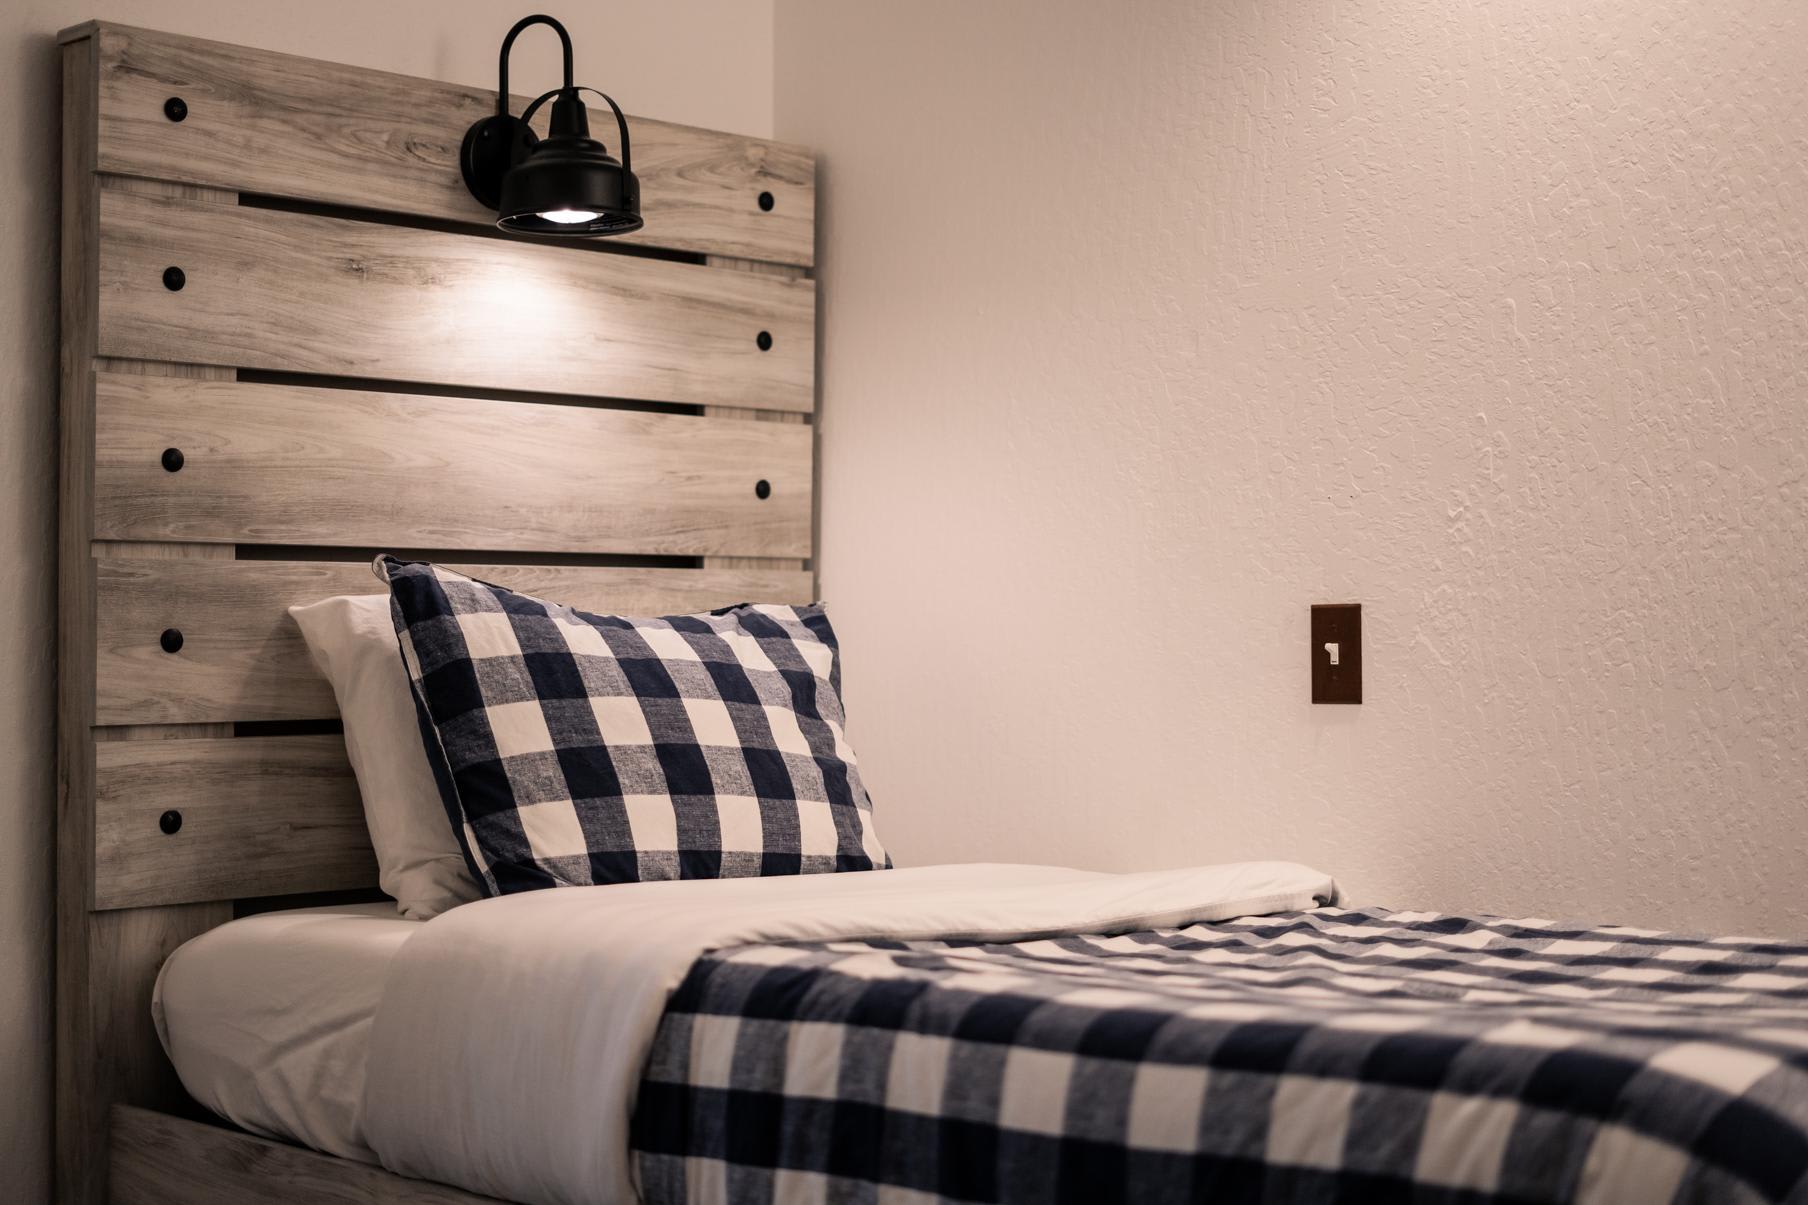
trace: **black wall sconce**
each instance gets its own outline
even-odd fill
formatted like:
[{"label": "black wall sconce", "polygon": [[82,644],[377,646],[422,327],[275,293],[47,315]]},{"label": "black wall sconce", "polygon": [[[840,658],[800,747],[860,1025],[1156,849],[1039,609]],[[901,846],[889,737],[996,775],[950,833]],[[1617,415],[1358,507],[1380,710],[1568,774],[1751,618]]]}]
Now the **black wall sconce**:
[{"label": "black wall sconce", "polygon": [[[625,234],[642,228],[639,184],[631,168],[629,132],[623,111],[607,94],[573,85],[573,49],[567,30],[554,18],[536,13],[517,22],[506,35],[500,51],[497,113],[470,126],[461,148],[461,166],[466,187],[481,204],[497,211],[497,226],[510,231],[572,237],[592,237]],[[527,26],[544,24],[556,30],[563,45],[563,85],[536,98],[518,118],[509,113],[508,65],[513,42]],[[618,163],[604,145],[590,137],[587,111],[578,93],[590,90],[608,104],[617,121],[622,155]],[[542,140],[528,125],[533,116],[547,100],[552,100],[548,136]]]}]

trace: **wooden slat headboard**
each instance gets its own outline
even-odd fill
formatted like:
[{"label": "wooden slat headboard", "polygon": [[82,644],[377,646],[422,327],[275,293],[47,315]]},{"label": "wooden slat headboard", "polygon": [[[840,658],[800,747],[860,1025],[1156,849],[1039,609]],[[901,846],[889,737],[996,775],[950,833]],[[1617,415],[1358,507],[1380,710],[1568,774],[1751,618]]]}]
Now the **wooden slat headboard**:
[{"label": "wooden slat headboard", "polygon": [[[149,986],[173,945],[230,918],[239,899],[373,887],[375,870],[329,687],[314,672],[286,606],[337,593],[378,591],[366,563],[380,549],[425,556],[596,611],[689,611],[750,599],[806,602],[812,595],[814,333],[814,158],[798,147],[630,117],[647,226],[626,240],[572,243],[503,237],[462,185],[455,157],[465,128],[495,104],[483,91],[97,22],[64,33],[63,398],[58,910],[58,1200],[104,1201],[105,1117],[115,1102],[179,1109],[183,1098],[149,1028]],[[185,101],[183,121],[165,116],[167,98]],[[158,819],[174,809],[183,823],[168,834]]]},{"label": "wooden slat headboard", "polygon": [[[101,23],[71,30],[67,36],[92,38],[103,67],[98,78],[96,168],[106,173],[377,210],[486,228],[492,221],[467,195],[456,166],[460,142],[469,124],[495,110],[494,92],[145,30]],[[630,116],[635,171],[642,183],[645,229],[622,239],[635,244],[799,266],[813,263],[815,158],[804,148]],[[182,123],[168,122],[161,107],[172,94],[183,96],[189,111]],[[757,205],[762,191],[773,197],[770,210]],[[529,98],[515,97],[511,109],[519,114]]]}]

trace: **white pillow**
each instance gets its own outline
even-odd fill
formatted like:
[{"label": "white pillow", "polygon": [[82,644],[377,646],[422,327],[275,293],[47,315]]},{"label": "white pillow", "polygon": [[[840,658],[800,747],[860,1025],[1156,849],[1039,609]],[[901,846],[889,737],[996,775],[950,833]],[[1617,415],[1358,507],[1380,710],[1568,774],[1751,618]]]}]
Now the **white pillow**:
[{"label": "white pillow", "polygon": [[396,900],[401,914],[411,919],[427,919],[483,895],[465,862],[425,754],[413,696],[391,618],[389,595],[336,596],[316,603],[288,608],[308,644],[313,661],[333,687],[343,722],[347,754],[359,786],[382,889]]}]

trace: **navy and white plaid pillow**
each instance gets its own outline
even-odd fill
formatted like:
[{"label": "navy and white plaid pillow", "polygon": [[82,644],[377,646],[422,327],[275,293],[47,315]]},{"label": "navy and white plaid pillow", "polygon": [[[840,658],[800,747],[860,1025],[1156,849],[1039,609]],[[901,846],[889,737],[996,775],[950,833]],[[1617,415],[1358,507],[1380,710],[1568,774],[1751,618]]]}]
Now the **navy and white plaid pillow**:
[{"label": "navy and white plaid pillow", "polygon": [[384,556],[372,568],[390,585],[393,617],[421,716],[428,756],[475,876],[491,896],[546,887],[681,878],[740,877],[875,869],[889,866],[844,728],[836,641],[822,608],[743,605],[704,615],[635,619],[592,615],[471,579],[437,566]]}]

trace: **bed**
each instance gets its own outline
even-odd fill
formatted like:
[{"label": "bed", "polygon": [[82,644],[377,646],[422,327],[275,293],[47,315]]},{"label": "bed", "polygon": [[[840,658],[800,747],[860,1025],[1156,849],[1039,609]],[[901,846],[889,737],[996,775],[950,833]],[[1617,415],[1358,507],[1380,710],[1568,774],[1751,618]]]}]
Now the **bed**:
[{"label": "bed", "polygon": [[485,92],[98,22],[64,34],[62,630],[60,634],[57,1195],[68,1202],[648,1202],[1802,1200],[1808,1158],[1808,946],[1349,907],[1325,873],[1283,862],[1126,874],[990,865],[589,886],[501,895],[414,922],[374,897],[377,870],[332,691],[312,666],[286,608],[369,588],[372,554],[403,551],[599,613],[665,614],[813,598],[814,162],[801,148],[633,118],[648,225],[626,245],[557,246],[496,236],[457,178],[457,134],[495,103]]},{"label": "bed", "polygon": [[1808,946],[1734,937],[1699,939],[1640,930],[1339,907],[1329,878],[1285,863],[1120,876],[1027,866],[950,866],[867,874],[641,884],[535,892],[463,907],[423,925],[378,904],[273,913],[233,922],[189,942],[166,963],[156,998],[164,1042],[193,1097],[250,1131],[511,1200],[684,1202],[1254,1200],[1785,1201],[1808,1188]]}]

